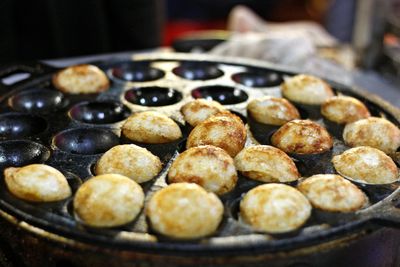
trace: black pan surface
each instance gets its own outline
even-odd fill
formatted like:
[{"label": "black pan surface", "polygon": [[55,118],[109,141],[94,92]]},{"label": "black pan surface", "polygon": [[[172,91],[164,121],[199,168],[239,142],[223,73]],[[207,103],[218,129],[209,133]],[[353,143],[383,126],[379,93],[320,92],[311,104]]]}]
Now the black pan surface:
[{"label": "black pan surface", "polygon": [[[111,89],[99,94],[80,96],[64,94],[56,90],[51,83],[51,78],[57,69],[38,63],[9,67],[0,71],[0,77],[19,68],[26,69],[32,74],[29,79],[11,86],[1,85],[0,90],[0,168],[26,165],[32,163],[44,163],[55,167],[65,174],[74,192],[79,188],[80,184],[93,176],[92,167],[103,153],[113,146],[126,142],[120,135],[120,128],[123,122],[131,113],[146,110],[158,110],[167,114],[180,123],[186,137],[190,130],[184,123],[179,113],[180,105],[193,98],[207,98],[219,101],[246,121],[253,138],[248,142],[268,144],[270,135],[275,129],[256,122],[246,115],[246,104],[252,99],[265,95],[280,96],[279,84],[283,79],[297,73],[281,67],[252,60],[181,54],[149,54],[135,56],[133,60],[93,62],[107,73],[111,81]],[[238,220],[238,204],[243,194],[259,184],[240,175],[236,189],[221,197],[225,208],[224,220],[216,234],[203,239],[183,242],[162,237],[151,231],[143,213],[133,222],[121,227],[106,229],[87,228],[74,218],[72,210],[72,198],[55,203],[33,204],[18,199],[9,193],[4,183],[4,178],[0,179],[0,209],[20,220],[60,236],[101,246],[141,251],[183,255],[244,254],[256,251],[277,252],[319,244],[365,230],[372,230],[382,225],[400,226],[400,211],[396,208],[400,191],[398,182],[388,185],[367,185],[357,184],[369,197],[370,205],[359,212],[343,214],[318,211],[314,209],[310,220],[298,231],[282,235],[269,235],[255,232]],[[341,129],[326,123],[318,112],[300,107],[302,117],[311,119],[326,126],[335,139],[334,147],[331,152],[321,157],[294,159],[303,177],[321,173],[335,173],[330,161],[331,157],[347,149],[340,135]],[[400,111],[379,98],[365,93],[359,90],[328,81],[337,94],[354,96],[366,104],[373,116],[385,117],[398,126],[400,125]],[[163,171],[154,179],[141,185],[147,196],[166,185],[165,176],[172,161],[184,148],[185,138],[167,146],[141,144],[160,157],[164,165]]]}]

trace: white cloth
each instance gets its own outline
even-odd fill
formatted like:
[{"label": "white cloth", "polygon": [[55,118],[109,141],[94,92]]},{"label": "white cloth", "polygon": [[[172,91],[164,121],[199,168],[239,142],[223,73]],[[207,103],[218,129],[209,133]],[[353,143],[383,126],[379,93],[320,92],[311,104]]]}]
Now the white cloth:
[{"label": "white cloth", "polygon": [[346,69],[339,65],[327,60],[318,57],[317,52],[317,48],[323,46],[333,46],[337,44],[337,41],[319,25],[313,22],[301,22],[273,23],[265,22],[253,12],[247,8],[242,6],[237,6],[231,13],[228,25],[228,29],[233,32],[229,40],[218,45],[209,52],[213,55],[244,57],[263,60],[278,64],[290,66],[298,69],[299,72],[314,74],[326,78],[335,80],[347,84],[351,84],[351,75]]},{"label": "white cloth", "polygon": [[216,55],[232,56],[245,57],[264,60],[275,63],[290,65],[296,65],[301,64],[316,53],[316,49],[313,43],[307,38],[303,36],[295,34],[291,35],[286,35],[283,33],[278,32],[268,33],[258,33],[251,32],[247,33],[236,33],[226,42],[219,45],[210,51],[211,54]]}]

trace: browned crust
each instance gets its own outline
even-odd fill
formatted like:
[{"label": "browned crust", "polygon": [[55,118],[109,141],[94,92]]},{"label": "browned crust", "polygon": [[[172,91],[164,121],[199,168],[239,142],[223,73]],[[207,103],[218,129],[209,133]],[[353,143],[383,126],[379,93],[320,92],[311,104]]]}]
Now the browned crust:
[{"label": "browned crust", "polygon": [[[330,212],[353,212],[358,210],[364,206],[367,202],[367,197],[357,186],[345,179],[338,175],[326,175],[322,174],[312,176],[302,181],[297,187],[308,199],[312,205],[316,208]],[[329,192],[334,193],[335,197],[333,198],[332,203],[328,203],[327,205],[321,204],[319,200],[311,196],[311,193],[316,194],[322,198]],[[351,199],[354,203],[345,207],[339,207],[335,204],[347,197],[351,197]],[[346,194],[350,190],[353,194],[350,196],[344,195],[343,187],[347,187]]]},{"label": "browned crust", "polygon": [[[337,172],[343,176],[350,179],[363,183],[380,184],[384,184],[398,180],[399,171],[396,165],[392,159],[383,152],[375,148],[364,146],[360,146],[347,150],[341,154],[333,157],[332,162]],[[361,159],[361,157],[372,153],[376,160],[371,163]]]},{"label": "browned crust", "polygon": [[81,92],[72,92],[67,88],[63,86],[59,83],[59,75],[60,75],[65,71],[69,69],[73,69],[76,73],[83,76],[84,75],[88,73],[89,73],[88,67],[91,66],[95,66],[93,65],[85,64],[81,64],[79,65],[75,65],[61,70],[55,73],[52,77],[52,84],[60,91],[64,93],[71,94],[84,94],[99,93],[107,90],[110,86],[110,82],[106,74],[99,69],[104,76],[103,82],[104,84],[99,87],[97,87],[94,91],[89,93]]},{"label": "browned crust", "polygon": [[[233,159],[229,155],[229,154],[222,149],[214,146],[206,145],[207,146],[192,147],[180,154],[172,164],[168,174],[168,183],[177,183],[182,182],[195,183],[210,191],[220,195],[228,192],[232,190],[236,184],[238,178]],[[199,167],[199,162],[205,162],[206,160],[208,164],[203,164]],[[209,184],[213,185],[212,190]]]},{"label": "browned crust", "polygon": [[[321,109],[321,114],[326,118],[337,123],[341,124],[350,123],[364,118],[371,117],[370,113],[367,108],[362,102],[357,99],[353,97],[345,96],[336,96],[329,99],[322,104]],[[330,112],[330,108],[336,108],[339,113],[334,114]]]},{"label": "browned crust", "polygon": [[[260,145],[244,148],[235,158],[235,164],[237,168],[243,175],[256,180],[267,182],[282,182],[283,178],[283,173],[288,175],[291,179],[285,180],[285,182],[297,180],[300,176],[296,166],[292,159],[284,152],[277,148],[270,146]],[[270,164],[271,165],[275,163],[270,169],[265,168]],[[260,167],[253,167],[254,165]]]},{"label": "browned crust", "polygon": [[[223,206],[221,201],[213,193],[208,193],[196,184],[184,183],[177,183],[168,186],[156,192],[146,206],[145,213],[148,218],[153,229],[161,234],[180,239],[188,239],[201,237],[210,235],[216,230],[222,219],[223,211]],[[180,199],[184,199],[192,205],[183,205],[184,209],[177,209],[176,207]],[[214,209],[215,213],[211,214],[210,209]]]},{"label": "browned crust", "polygon": [[[325,128],[316,123],[309,120],[294,120],[285,124],[280,128],[272,135],[271,140],[272,144],[287,153],[306,154],[316,154],[325,152],[331,149],[333,145],[333,139]],[[290,135],[290,139],[290,143],[285,143],[289,138],[286,136]],[[306,139],[309,137],[311,139]]]},{"label": "browned crust", "polygon": [[[106,174],[93,177],[87,181],[80,187],[76,193],[73,201],[74,205],[74,211],[79,219],[83,220],[84,223],[93,227],[111,227],[124,224],[134,219],[139,213],[143,207],[144,194],[141,187],[132,180],[124,176],[116,174]],[[105,201],[109,201],[110,199],[117,200],[119,204],[124,203],[128,203],[132,209],[128,212],[121,213],[121,211],[117,212],[109,202],[105,206]],[[131,190],[126,194],[121,197],[121,195],[116,195],[115,188],[123,184]],[[98,183],[102,183],[105,181],[112,185],[106,190],[98,190]],[[132,193],[140,196],[141,203],[137,203],[138,197],[133,198]]]},{"label": "browned crust", "polygon": [[[95,165],[95,173],[98,175],[110,173],[119,174],[126,176],[138,183],[146,182],[154,178],[162,169],[162,163],[159,158],[146,149],[132,144],[121,145],[115,146],[104,153],[100,158]],[[138,164],[138,163],[142,158],[146,159],[146,163]]]},{"label": "browned crust", "polygon": [[[212,145],[224,149],[232,157],[236,156],[243,148],[245,144],[247,134],[246,129],[243,123],[239,117],[233,114],[229,113],[226,113],[211,117],[199,124],[192,130],[188,137],[186,147],[188,148],[203,145]],[[210,131],[215,129],[217,129],[224,133],[224,137],[222,140],[221,138],[215,139],[210,136],[209,137]]]},{"label": "browned crust", "polygon": [[[284,184],[275,184],[271,183],[258,186],[250,190],[243,198],[240,203],[240,215],[244,222],[245,222],[252,226],[255,230],[264,232],[277,233],[282,233],[292,231],[302,226],[310,216],[311,212],[311,205],[306,197],[299,191],[295,188]],[[285,203],[279,208],[280,203]],[[265,208],[269,206],[269,210]]]},{"label": "browned crust", "polygon": [[196,126],[199,122],[190,117],[188,113],[196,113],[200,112],[204,109],[208,110],[210,113],[209,117],[220,114],[226,113],[230,113],[229,111],[224,108],[221,104],[215,101],[210,101],[203,99],[197,99],[192,101],[191,101],[182,106],[180,110],[184,117],[185,121],[192,125],[192,126]]},{"label": "browned crust", "polygon": [[[42,164],[32,164],[22,167],[9,167],[4,170],[4,177],[6,185],[9,191],[18,198],[33,202],[50,202],[62,200],[70,196],[71,194],[71,190],[64,175],[55,168]],[[30,180],[34,179],[37,183],[41,180],[47,180],[51,177],[57,184],[59,190],[56,192],[54,187],[50,189],[47,188],[47,192],[42,188],[38,188],[34,186],[26,186],[23,181],[21,184],[21,177],[29,177]],[[21,176],[20,171],[23,171],[27,176]],[[29,174],[27,175],[27,169],[29,169]],[[57,193],[57,195],[53,194]]]},{"label": "browned crust", "polygon": [[294,102],[303,104],[314,105],[319,105],[323,103],[319,101],[314,101],[310,100],[310,96],[305,93],[303,88],[307,88],[310,84],[317,82],[323,85],[324,91],[328,98],[333,97],[334,93],[330,85],[322,79],[319,78],[311,75],[301,74],[299,74],[289,79],[297,79],[296,81],[299,83],[297,88],[294,90],[300,90],[298,91],[302,93],[298,95],[302,95],[302,96],[300,100],[296,95],[296,99],[292,98],[292,94],[288,94],[288,92],[292,90],[287,86],[287,81],[284,81],[281,85],[281,87],[282,95],[286,98]]},{"label": "browned crust", "polygon": [[400,131],[393,123],[388,120],[383,118],[373,117],[368,118],[364,119],[353,122],[346,125],[343,131],[343,138],[346,144],[352,147],[359,146],[368,146],[376,148],[386,153],[390,153],[395,152],[400,145]]},{"label": "browned crust", "polygon": [[[300,115],[296,107],[287,100],[283,98],[271,97],[272,96],[268,96],[253,100],[248,104],[247,109],[248,113],[257,121],[262,123],[274,125],[282,125],[287,122],[296,119],[300,119]],[[261,103],[266,101],[270,101],[271,105],[264,107],[260,107]],[[278,114],[281,112],[283,114]],[[284,111],[281,110],[284,109]]]},{"label": "browned crust", "polygon": [[[153,111],[145,111],[136,113],[135,113],[128,117],[128,118],[123,125],[121,131],[123,136],[130,140],[138,142],[156,144],[167,143],[175,141],[182,137],[182,133],[181,130],[176,122],[167,116],[161,113]],[[168,127],[168,131],[161,132],[156,128],[162,124]],[[153,127],[149,127],[150,123]]]}]

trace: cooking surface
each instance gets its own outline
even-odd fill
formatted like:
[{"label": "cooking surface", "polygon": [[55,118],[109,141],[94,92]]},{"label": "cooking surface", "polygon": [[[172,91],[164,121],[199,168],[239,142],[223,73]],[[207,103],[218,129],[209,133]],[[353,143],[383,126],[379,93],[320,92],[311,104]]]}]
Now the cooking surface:
[{"label": "cooking surface", "polygon": [[[178,109],[184,102],[193,97],[211,98],[220,102],[247,121],[255,140],[249,139],[248,144],[254,143],[269,144],[269,137],[274,129],[246,118],[246,105],[249,100],[265,95],[280,96],[279,83],[283,77],[292,75],[290,71],[246,60],[232,61],[207,57],[168,54],[164,55],[138,56],[139,62],[103,61],[98,64],[109,76],[112,82],[111,89],[98,95],[76,96],[56,93],[50,82],[53,71],[35,77],[25,84],[20,85],[3,97],[0,111],[7,122],[6,130],[1,133],[2,141],[0,145],[6,160],[1,163],[2,168],[11,164],[24,165],[34,162],[44,162],[57,168],[65,173],[74,193],[82,182],[91,177],[93,166],[101,155],[110,148],[126,141],[119,138],[122,122],[130,113],[149,109],[164,112],[182,124],[182,129],[186,137],[190,129],[184,125]],[[51,232],[83,241],[135,249],[159,249],[156,251],[186,251],[199,252],[238,251],[260,249],[274,251],[313,244],[355,231],[369,220],[378,216],[379,206],[390,204],[391,199],[382,201],[398,188],[398,183],[387,185],[357,185],[368,195],[371,207],[359,213],[339,214],[315,210],[306,225],[297,231],[282,235],[270,235],[256,233],[238,220],[238,204],[243,193],[261,183],[240,176],[237,186],[233,191],[221,197],[225,208],[224,222],[213,237],[187,242],[175,241],[152,233],[143,213],[133,222],[121,227],[109,229],[95,229],[85,227],[75,220],[72,211],[71,199],[55,203],[41,204],[31,204],[15,198],[6,190],[3,180],[0,192],[0,205],[8,213]],[[347,149],[339,135],[330,132],[336,137],[333,150],[321,156],[295,159],[300,172],[304,177],[320,173],[335,173],[329,159]],[[171,162],[183,148],[185,139],[170,145],[164,146],[156,145],[145,147],[160,157],[165,167],[158,177],[141,185],[148,197],[159,188],[166,186],[165,177]],[[399,117],[396,110],[372,98],[350,90],[345,86],[332,83],[335,92],[356,97],[366,104],[373,116],[385,117],[399,126]],[[43,109],[38,114],[28,115],[19,112],[29,107],[28,103],[36,98],[39,92],[43,92]],[[323,117],[311,111],[302,111],[302,119],[310,118],[324,125]],[[260,71],[269,74],[259,76]]]},{"label": "cooking surface", "polygon": [[[358,86],[364,90],[371,93],[376,94],[397,107],[400,107],[400,99],[399,95],[400,85],[397,80],[390,80],[385,78],[376,72],[371,70],[356,70],[351,73],[352,78],[352,82],[351,86]],[[52,66],[62,68],[71,65],[95,61],[114,60],[126,60],[127,58],[131,58],[132,54],[131,52],[122,52],[120,53],[116,53],[100,55],[89,56],[54,60],[44,60],[43,62]],[[165,52],[167,53],[171,50],[167,49],[158,49],[157,52]],[[301,70],[292,69],[296,72],[301,72]],[[144,51],[145,54],[148,51]],[[326,75],[329,77],[329,74]]]}]

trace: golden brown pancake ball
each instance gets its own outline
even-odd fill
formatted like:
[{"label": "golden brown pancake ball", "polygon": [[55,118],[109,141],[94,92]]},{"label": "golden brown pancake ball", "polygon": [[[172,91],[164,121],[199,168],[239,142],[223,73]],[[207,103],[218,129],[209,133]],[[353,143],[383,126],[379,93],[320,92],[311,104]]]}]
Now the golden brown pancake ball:
[{"label": "golden brown pancake ball", "polygon": [[58,72],[54,75],[52,80],[55,87],[59,90],[66,93],[71,94],[89,94],[103,92],[109,88],[109,81],[105,73],[100,69],[97,66],[85,64],[77,65],[66,68]]},{"label": "golden brown pancake ball", "polygon": [[81,185],[77,191],[73,202],[75,215],[87,225],[94,227],[113,227],[123,225],[132,221],[140,212],[143,206],[144,200],[144,194],[142,188],[135,182],[129,178],[118,174],[105,174],[97,176],[91,178]]},{"label": "golden brown pancake ball", "polygon": [[235,187],[238,178],[233,159],[222,149],[214,146],[206,145],[207,146],[202,146],[190,148],[178,156],[172,165],[168,173],[168,179],[169,183],[175,183],[184,182],[195,183],[206,189],[206,190],[220,195],[230,191]]},{"label": "golden brown pancake ball", "polygon": [[298,103],[312,105],[320,105],[329,98],[334,96],[334,93],[330,86],[324,81],[321,79],[310,75],[300,74],[287,79],[286,78],[281,87],[282,93],[284,97],[291,101]]},{"label": "golden brown pancake ball", "polygon": [[240,118],[235,115],[227,113],[229,114],[222,114],[211,117],[196,126],[191,132],[186,143],[186,147],[189,148],[204,145],[211,145],[219,147],[225,150],[232,158],[243,149],[246,141],[246,129]]},{"label": "golden brown pancake ball", "polygon": [[228,112],[221,104],[217,102],[212,100],[202,99],[197,99],[189,102],[182,106],[181,111],[184,117],[185,121],[189,123],[191,126],[195,126],[205,120],[211,116],[219,113]]},{"label": "golden brown pancake ball", "polygon": [[66,178],[61,172],[54,168],[43,164],[32,164],[22,167],[9,167],[4,170],[5,182],[10,192],[18,198],[34,202],[49,202],[62,200],[71,196],[71,190]]},{"label": "golden brown pancake ball", "polygon": [[271,146],[263,145],[257,145],[244,148],[235,158],[235,163],[237,170],[241,172],[244,175],[252,179],[264,182],[288,182],[297,180],[300,176],[296,166],[291,158],[281,150]]},{"label": "golden brown pancake ball", "polygon": [[352,147],[361,146],[368,146],[376,148],[386,153],[391,153],[395,152],[400,145],[400,130],[391,122],[383,118],[372,117],[360,120],[346,125],[343,131],[343,138],[346,144]]},{"label": "golden brown pancake ball", "polygon": [[367,201],[366,195],[355,185],[349,181],[338,175],[330,174],[318,174],[310,177],[301,182],[298,186],[298,189],[306,196],[313,206],[319,209],[331,212],[353,212],[363,207]]},{"label": "golden brown pancake ball", "polygon": [[240,203],[240,213],[241,219],[252,227],[256,231],[271,233],[283,233],[295,230],[302,226],[310,216],[312,207],[306,197],[296,189],[290,186],[282,184],[265,184],[256,187],[247,192]]},{"label": "golden brown pancake ball", "polygon": [[361,146],[347,150],[341,154],[333,157],[332,161],[337,172],[343,176],[350,179],[361,183],[376,184],[385,184],[395,182],[399,177],[398,168],[391,158],[381,151],[371,147]]},{"label": "golden brown pancake ball", "polygon": [[146,206],[146,214],[150,222],[151,226],[156,232],[169,237],[179,239],[194,239],[210,235],[214,233],[218,227],[222,219],[223,213],[223,205],[216,195],[208,192],[197,184],[191,183],[174,183],[162,189],[155,193]]},{"label": "golden brown pancake ball", "polygon": [[297,109],[287,100],[283,98],[279,98],[270,96],[265,96],[260,98],[255,99],[250,102],[247,107],[247,111],[256,121],[261,123],[280,126],[292,120],[296,119],[300,119],[300,115]]},{"label": "golden brown pancake ball", "polygon": [[116,146],[107,151],[99,160],[96,165],[95,170],[97,175],[105,174],[109,173],[114,174],[120,174],[128,177],[138,183],[146,182],[154,178],[162,169],[162,164],[159,158],[146,149],[133,144],[125,144]]},{"label": "golden brown pancake ball", "polygon": [[285,124],[281,127],[272,135],[271,140],[272,144],[287,153],[306,154],[316,154],[325,152],[331,149],[333,145],[333,140],[326,129],[318,124],[309,120],[294,120]]},{"label": "golden brown pancake ball", "polygon": [[367,108],[362,102],[357,99],[353,97],[345,96],[336,96],[327,100],[322,104],[321,109],[321,114],[327,119],[336,123],[340,124],[344,124],[353,122],[362,119],[370,117],[370,114]]},{"label": "golden brown pancake ball", "polygon": [[144,112],[135,113],[128,117],[128,118],[122,127],[122,132],[123,136],[124,136],[132,141],[144,143],[155,144],[172,142],[177,140],[182,137],[182,133],[180,128],[176,122],[171,119],[167,116],[161,113],[153,111],[146,111]]}]

